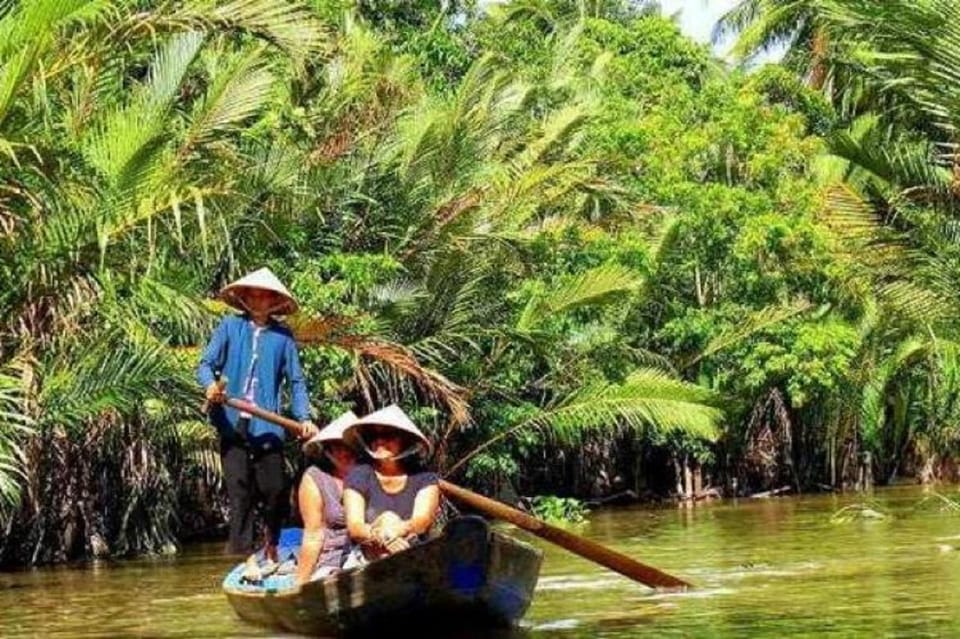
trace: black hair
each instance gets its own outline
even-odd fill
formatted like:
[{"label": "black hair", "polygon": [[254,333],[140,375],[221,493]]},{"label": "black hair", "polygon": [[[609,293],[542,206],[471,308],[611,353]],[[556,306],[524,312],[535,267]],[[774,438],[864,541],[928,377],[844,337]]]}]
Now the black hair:
[{"label": "black hair", "polygon": [[[336,467],[332,460],[325,454],[325,449],[321,446],[314,449],[320,452],[310,455],[311,464],[316,466],[321,470],[328,474],[332,475],[336,474]],[[338,444],[352,451],[358,463],[365,455],[357,451],[345,443],[341,440],[333,440],[326,443],[329,444]]]},{"label": "black hair", "polygon": [[322,453],[313,457],[313,465],[317,466],[319,469],[328,474],[334,474],[335,470],[335,466],[328,456]]}]

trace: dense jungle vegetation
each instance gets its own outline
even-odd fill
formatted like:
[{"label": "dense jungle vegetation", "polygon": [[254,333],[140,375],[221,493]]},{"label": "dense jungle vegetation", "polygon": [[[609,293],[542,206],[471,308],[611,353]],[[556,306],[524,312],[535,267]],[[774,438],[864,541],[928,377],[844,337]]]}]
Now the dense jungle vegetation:
[{"label": "dense jungle vegetation", "polygon": [[[170,550],[179,540],[216,530],[224,518],[216,437],[198,412],[200,393],[191,376],[200,348],[225,307],[213,299],[221,285],[266,264],[290,286],[303,308],[290,322],[301,344],[318,423],[348,407],[364,412],[393,400],[402,403],[438,443],[436,465],[457,480],[490,492],[596,497],[623,490],[686,497],[703,485],[732,490],[852,488],[867,463],[877,481],[953,479],[960,434],[957,276],[960,272],[960,160],[956,152],[960,107],[960,0],[743,0],[716,28],[736,38],[735,63],[714,59],[709,47],[692,42],[652,3],[609,0],[520,0],[502,3],[336,0],[0,0],[0,563],[40,563],[84,556]],[[757,54],[785,47],[782,64],[760,65]]]}]

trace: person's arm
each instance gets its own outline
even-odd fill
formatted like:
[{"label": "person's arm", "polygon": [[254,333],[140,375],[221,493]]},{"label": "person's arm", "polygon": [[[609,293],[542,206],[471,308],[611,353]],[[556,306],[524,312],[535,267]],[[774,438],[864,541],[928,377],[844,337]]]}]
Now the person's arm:
[{"label": "person's arm", "polygon": [[370,525],[365,522],[366,499],[359,491],[350,487],[345,487],[343,495],[343,502],[348,533],[353,541],[362,544],[377,541]]},{"label": "person's arm", "polygon": [[290,336],[286,341],[284,357],[284,373],[290,385],[291,401],[291,412],[293,416],[302,426],[301,439],[308,439],[316,435],[318,430],[311,420],[309,400],[307,386],[300,362],[295,340]]},{"label": "person's arm", "polygon": [[204,388],[208,401],[222,401],[222,387],[218,388],[215,371],[219,370],[223,365],[228,340],[227,335],[226,321],[221,321],[216,328],[202,354],[196,373],[197,382]]},{"label": "person's arm", "polygon": [[285,375],[290,385],[291,405],[291,412],[296,421],[305,422],[311,419],[308,392],[300,361],[296,343],[291,336],[286,342],[284,358]]},{"label": "person's arm", "polygon": [[414,503],[414,508],[411,518],[404,522],[402,536],[406,537],[412,534],[420,535],[428,532],[434,521],[439,508],[440,498],[440,489],[436,483],[432,483],[418,490]]},{"label": "person's arm", "polygon": [[373,531],[374,536],[393,554],[410,548],[409,538],[413,535],[421,535],[429,530],[435,518],[439,505],[439,486],[435,483],[431,483],[422,487],[416,494],[411,519],[398,521],[393,524],[388,523]]},{"label": "person's arm", "polygon": [[297,578],[299,584],[307,583],[310,579],[322,550],[325,520],[323,514],[324,504],[322,496],[315,482],[305,473],[301,480],[298,492],[298,505],[304,524],[303,538],[298,559],[298,567]]}]

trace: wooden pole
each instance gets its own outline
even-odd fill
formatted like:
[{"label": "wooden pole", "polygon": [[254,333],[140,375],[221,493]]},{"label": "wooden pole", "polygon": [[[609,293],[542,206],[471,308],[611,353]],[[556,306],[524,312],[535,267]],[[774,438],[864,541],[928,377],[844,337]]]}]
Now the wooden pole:
[{"label": "wooden pole", "polygon": [[294,420],[261,408],[244,400],[233,398],[227,398],[224,403],[242,412],[246,412],[250,414],[280,426],[296,438],[299,438],[301,434],[301,424]]},{"label": "wooden pole", "polygon": [[[440,488],[446,495],[462,504],[496,519],[503,520],[576,554],[636,581],[657,589],[682,590],[692,587],[689,583],[661,571],[654,567],[643,564],[623,554],[585,538],[551,525],[535,517],[502,503],[478,494],[444,480],[440,480]],[[300,423],[236,398],[227,398],[226,404],[278,425],[296,435],[300,433]]]},{"label": "wooden pole", "polygon": [[539,537],[562,547],[580,556],[646,585],[657,589],[682,590],[692,587],[689,583],[661,571],[654,567],[643,564],[628,556],[590,540],[549,524],[535,517],[502,503],[478,494],[444,480],[440,480],[440,488],[445,494],[462,504],[487,515],[513,524]]}]

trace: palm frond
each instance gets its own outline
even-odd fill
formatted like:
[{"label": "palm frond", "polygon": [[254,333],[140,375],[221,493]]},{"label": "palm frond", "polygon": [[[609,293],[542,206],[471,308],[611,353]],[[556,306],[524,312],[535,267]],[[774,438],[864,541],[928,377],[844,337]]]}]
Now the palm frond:
[{"label": "palm frond", "polygon": [[601,383],[587,386],[531,420],[531,424],[549,428],[563,438],[575,439],[582,431],[606,428],[618,423],[641,432],[647,429],[658,432],[683,431],[700,438],[712,440],[717,436],[716,427],[723,413],[714,405],[717,399],[714,393],[703,387],[685,382],[657,369],[641,369],[631,374],[622,384]]},{"label": "palm frond", "polygon": [[[371,336],[352,333],[348,330],[357,319],[342,317],[310,318],[296,317],[291,323],[298,342],[304,345],[322,345],[341,349],[368,361],[368,365],[383,367],[394,379],[408,379],[420,393],[435,404],[445,408],[455,423],[463,424],[469,421],[469,410],[464,389],[453,383],[439,372],[423,366],[412,351],[404,346]],[[361,360],[356,371],[358,384],[363,387],[371,378]]]},{"label": "palm frond", "polygon": [[209,140],[219,132],[235,127],[258,112],[262,108],[270,94],[274,83],[274,77],[264,65],[260,51],[256,51],[225,66],[215,64],[214,68],[220,67],[212,84],[192,116],[179,153],[184,155],[191,149]]},{"label": "palm frond", "polygon": [[158,337],[173,346],[200,343],[215,325],[217,316],[207,308],[192,295],[168,284],[149,277],[142,277],[132,282],[115,280],[103,273],[99,281],[105,285],[105,294],[101,296],[98,313],[115,325],[122,325],[134,321],[149,329]]},{"label": "palm frond", "polygon": [[487,210],[488,220],[492,231],[502,232],[518,231],[530,223],[540,211],[560,203],[570,197],[597,186],[594,179],[596,168],[594,161],[570,160],[525,167],[509,163],[493,177]]},{"label": "palm frond", "polygon": [[924,143],[891,140],[877,129],[882,125],[877,117],[862,117],[852,128],[832,135],[829,142],[832,153],[848,162],[846,181],[864,193],[875,192],[881,194],[894,206],[911,202],[932,203],[946,202],[952,199],[950,170],[942,166],[938,166],[934,148]]},{"label": "palm frond", "polygon": [[[434,366],[448,366],[467,352],[480,352],[476,339],[486,332],[481,320],[497,302],[490,300],[485,285],[490,274],[490,264],[480,259],[465,268],[459,266],[460,259],[437,261],[429,274],[427,288],[433,295],[416,316],[417,323],[425,326],[420,337],[407,345],[418,358]],[[456,268],[456,277],[450,270]],[[432,282],[443,282],[438,285],[431,285]]]},{"label": "palm frond", "polygon": [[792,304],[771,306],[752,312],[735,326],[713,337],[703,350],[688,362],[684,368],[688,368],[703,359],[708,358],[724,350],[737,346],[752,336],[763,331],[792,319],[812,309],[814,304],[806,300],[801,300]]},{"label": "palm frond", "polygon": [[679,215],[666,215],[654,228],[652,233],[648,236],[647,241],[652,264],[656,266],[664,263],[668,255],[677,248],[683,238]]},{"label": "palm frond", "polygon": [[18,504],[25,474],[25,464],[24,443],[32,433],[33,422],[27,408],[25,382],[25,369],[13,363],[0,370],[0,523],[4,522],[7,516]]},{"label": "palm frond", "polygon": [[547,31],[554,31],[557,27],[560,18],[556,15],[556,5],[546,0],[517,0],[507,3],[495,3],[491,5],[490,9],[496,19],[506,26],[512,23],[529,21],[539,24]]},{"label": "palm frond", "polygon": [[[806,11],[811,3],[801,0],[795,0],[784,2],[779,2],[768,0],[744,0],[741,5],[733,9],[729,21],[725,15],[717,25],[727,25],[714,33],[723,33],[726,28],[728,32],[735,22],[739,22],[743,27],[737,30],[738,36],[732,52],[738,59],[747,59],[768,49],[797,38],[799,32],[810,18]],[[745,4],[745,11],[737,12]],[[752,18],[746,23],[746,18]]]},{"label": "palm frond", "polygon": [[[411,351],[403,346],[378,339],[354,335],[347,335],[336,338],[333,345],[361,356],[384,368],[395,378],[408,380],[428,399],[436,405],[441,406],[448,412],[452,423],[460,425],[467,424],[470,418],[465,389],[452,382],[439,372],[422,366]],[[361,387],[369,378],[361,368],[357,370]],[[392,401],[400,399],[393,396]]]},{"label": "palm frond", "polygon": [[596,430],[614,430],[628,428],[641,432],[666,433],[680,431],[712,441],[717,435],[717,427],[722,417],[722,411],[716,407],[717,397],[708,389],[676,379],[664,371],[653,369],[638,369],[621,384],[602,382],[590,384],[476,447],[452,466],[446,474],[452,474],[472,458],[496,443],[525,429],[539,428],[552,433],[565,442],[577,441],[584,433]]},{"label": "palm frond", "polygon": [[[36,45],[27,45],[14,55],[6,57],[0,68],[0,125],[4,121],[13,104],[16,97],[23,87],[33,70],[38,58],[38,51]],[[8,155],[12,153],[12,142],[8,142],[4,145],[9,147]]]},{"label": "palm frond", "polygon": [[928,345],[926,340],[913,336],[901,341],[893,352],[875,367],[864,388],[860,412],[860,416],[865,440],[872,445],[877,445],[886,417],[886,402],[889,383],[901,370],[923,354]]},{"label": "palm frond", "polygon": [[957,311],[960,306],[955,298],[938,291],[934,291],[927,287],[907,280],[900,279],[880,284],[876,292],[878,300],[888,309],[896,313],[900,316],[922,324],[935,324],[945,322],[951,322],[955,320]]},{"label": "palm frond", "polygon": [[155,155],[155,142],[164,132],[167,121],[167,115],[187,70],[203,43],[203,34],[193,32],[173,37],[154,59],[147,82],[134,89],[132,99],[128,105],[111,113],[100,122],[83,146],[83,151],[91,165],[100,170],[107,179],[121,187],[136,180],[131,176],[143,174],[144,168]]},{"label": "palm frond", "polygon": [[955,315],[960,304],[952,287],[936,289],[930,287],[937,282],[937,277],[919,278],[929,257],[910,247],[904,234],[893,229],[885,223],[875,210],[846,184],[829,190],[824,211],[826,224],[837,234],[848,260],[859,268],[855,273],[869,282],[879,303],[902,317],[924,324],[946,321]]},{"label": "palm frond", "polygon": [[762,12],[766,6],[765,0],[739,0],[732,8],[722,15],[713,28],[711,36],[712,41],[716,43],[728,36],[737,34],[746,29],[760,18]]},{"label": "palm frond", "polygon": [[141,327],[129,325],[121,328],[108,328],[79,342],[69,340],[47,356],[42,366],[42,389],[37,399],[43,423],[81,429],[88,420],[103,414],[130,414],[147,398],[157,396],[182,396],[192,385],[185,370],[174,361],[169,350]]},{"label": "palm frond", "polygon": [[324,56],[330,49],[330,34],[314,13],[302,3],[292,0],[231,0],[215,3],[208,0],[192,0],[169,12],[155,12],[136,15],[133,21],[123,27],[135,33],[153,33],[159,30],[239,31],[252,34],[273,44],[285,52],[299,66],[311,56]]},{"label": "palm frond", "polygon": [[458,190],[451,181],[461,169],[469,173],[495,153],[506,135],[509,125],[525,103],[529,94],[529,87],[515,81],[497,65],[494,55],[487,55],[473,63],[452,98],[428,101],[408,110],[399,120],[394,141],[385,147],[384,161],[398,164],[402,178],[417,188],[450,193]]},{"label": "palm frond", "polygon": [[601,303],[612,297],[636,290],[642,283],[641,278],[631,269],[615,264],[607,264],[584,272],[561,283],[541,296],[535,296],[528,302],[517,321],[516,328],[521,331],[531,331],[537,324],[553,315],[565,313],[582,306]]},{"label": "palm frond", "polygon": [[115,4],[110,0],[31,0],[27,2],[13,3],[12,7],[0,16],[0,63],[10,54],[30,45],[44,47],[51,45],[56,31],[72,23],[97,21],[115,10]]},{"label": "palm frond", "polygon": [[548,154],[559,148],[564,149],[568,148],[573,144],[575,135],[590,118],[592,114],[587,106],[580,104],[570,105],[550,114],[543,123],[538,135],[528,143],[518,159],[518,163],[522,166],[533,166],[545,160]]}]

